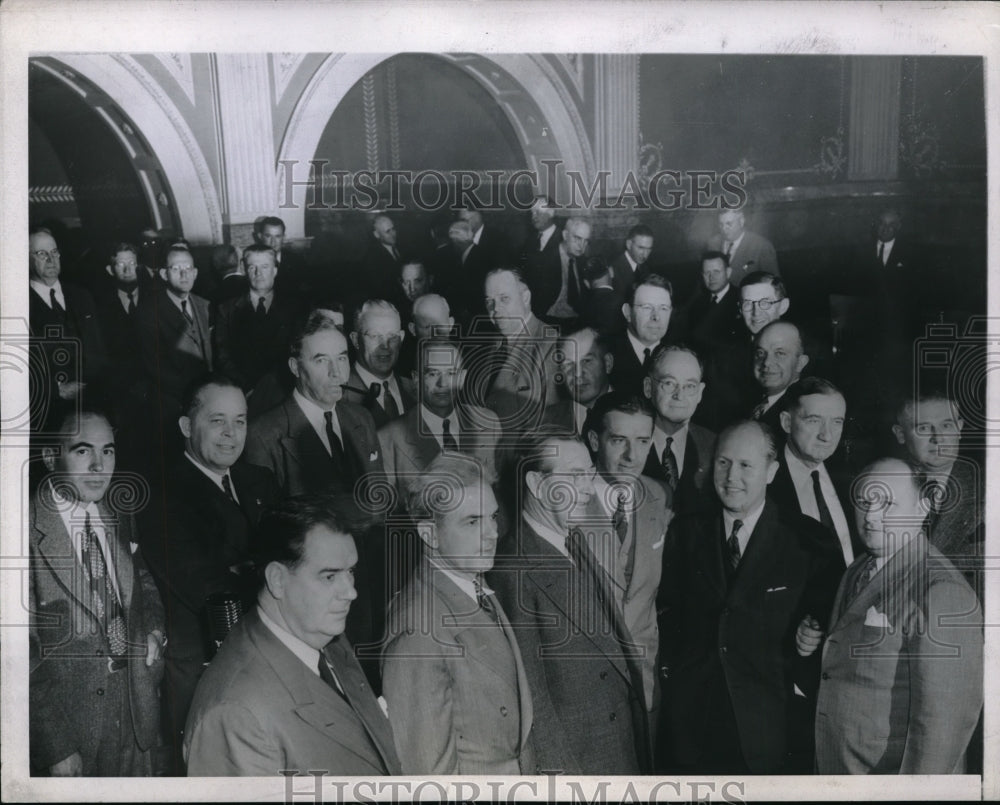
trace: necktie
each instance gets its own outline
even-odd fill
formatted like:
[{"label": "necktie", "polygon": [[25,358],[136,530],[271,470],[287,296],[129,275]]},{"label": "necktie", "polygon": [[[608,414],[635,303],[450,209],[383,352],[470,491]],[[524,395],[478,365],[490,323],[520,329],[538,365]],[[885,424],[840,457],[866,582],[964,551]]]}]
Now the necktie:
[{"label": "necktie", "polygon": [[817,504],[819,515],[819,520],[832,534],[836,535],[837,533],[831,514],[822,492],[820,481],[820,475],[818,469],[812,471],[811,475],[813,483],[813,489]]},{"label": "necktie", "polygon": [[189,325],[193,324],[194,322],[193,318],[187,307],[187,300],[181,300],[181,306],[182,312]]},{"label": "necktie", "polygon": [[346,701],[346,697],[331,669],[325,657],[321,651],[318,667],[320,678]]},{"label": "necktie", "polygon": [[726,241],[725,246],[725,252],[724,252],[727,256],[731,255],[732,250],[733,246],[733,241]]},{"label": "necktie", "polygon": [[711,299],[712,306],[718,303],[718,295],[716,294],[712,294]]},{"label": "necktie", "polygon": [[662,468],[667,482],[672,490],[676,490],[679,476],[678,468],[676,458],[672,450],[673,437],[667,437],[666,444],[662,457]]},{"label": "necktie", "polygon": [[135,308],[134,291],[127,292],[128,302],[126,310],[128,316],[131,317],[134,312]]},{"label": "necktie", "polygon": [[260,318],[265,317],[267,312],[264,299],[261,295],[258,299],[255,311],[256,315]]},{"label": "necktie", "polygon": [[856,577],[853,587],[850,600],[853,601],[862,591],[867,585],[875,573],[876,565],[876,561],[874,556],[870,555]]},{"label": "necktie", "polygon": [[485,593],[482,586],[481,576],[477,574],[473,580],[476,595],[479,606],[490,619],[499,625],[500,623],[499,616],[493,602],[488,594]]},{"label": "necktie", "polygon": [[766,395],[763,400],[754,407],[752,414],[752,418],[755,420],[759,420],[768,409],[768,399]]},{"label": "necktie", "polygon": [[730,566],[735,570],[741,560],[741,551],[737,535],[744,523],[740,520],[734,520],[732,530],[727,542],[729,554],[729,558]]},{"label": "necktie", "polygon": [[65,310],[59,302],[54,288],[50,288],[50,301],[52,310],[61,316],[65,316]]},{"label": "necktie", "polygon": [[392,255],[394,259],[398,262],[399,260],[399,254],[398,250],[394,247],[392,247],[391,250]]},{"label": "necktie", "polygon": [[450,451],[458,451],[459,447],[457,442],[450,429],[450,420],[446,418],[442,421],[443,437],[443,441],[444,449]]},{"label": "necktie", "polygon": [[568,293],[567,300],[570,306],[576,309],[580,300],[580,289],[579,278],[577,272],[577,266],[575,258],[570,257],[568,264]]},{"label": "necktie", "polygon": [[650,360],[651,350],[648,346],[643,349],[643,369],[648,369]]},{"label": "necktie", "polygon": [[625,506],[625,494],[621,493],[618,497],[617,505],[612,520],[613,527],[620,543],[624,543],[628,533],[628,521]]},{"label": "necktie", "polygon": [[324,414],[326,435],[329,443],[331,456],[332,461],[338,474],[343,474],[344,470],[345,456],[342,443],[334,430],[332,421],[333,411],[326,411]]},{"label": "necktie", "polygon": [[228,473],[222,476],[222,485],[225,492],[228,497],[235,503],[237,502],[234,494],[230,478]]},{"label": "necktie", "polygon": [[389,381],[383,381],[382,386],[384,392],[383,403],[383,408],[390,420],[399,417],[400,412],[394,397],[390,391]]},{"label": "necktie", "polygon": [[884,264],[884,251],[885,243],[880,240],[878,244],[878,258],[879,262]]},{"label": "necktie", "polygon": [[108,642],[110,654],[117,657],[123,656],[127,648],[127,628],[119,602],[107,570],[105,559],[96,533],[92,527],[89,511],[85,516],[82,556],[84,566],[89,576],[89,583],[93,608],[103,626]]}]

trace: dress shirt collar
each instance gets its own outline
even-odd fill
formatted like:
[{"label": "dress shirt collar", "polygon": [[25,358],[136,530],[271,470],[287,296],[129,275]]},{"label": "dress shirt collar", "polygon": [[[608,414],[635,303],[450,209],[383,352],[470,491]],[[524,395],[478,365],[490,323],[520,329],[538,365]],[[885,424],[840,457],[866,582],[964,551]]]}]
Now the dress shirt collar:
[{"label": "dress shirt collar", "polygon": [[39,296],[47,306],[51,308],[51,290],[55,290],[57,299],[65,310],[66,304],[60,281],[57,279],[54,284],[50,286],[39,280],[35,279],[30,279],[30,286]]},{"label": "dress shirt collar", "polygon": [[[116,291],[117,296],[123,308],[127,312],[129,301],[129,293],[119,287]],[[139,288],[137,284],[131,291],[133,304],[137,305],[139,301]]]},{"label": "dress shirt collar", "polygon": [[786,389],[776,394],[767,394],[767,407],[764,412],[770,411],[777,402],[784,394],[787,389]]},{"label": "dress shirt collar", "polygon": [[639,266],[631,256],[627,250],[624,253],[625,258],[634,275],[638,270]]},{"label": "dress shirt collar", "polygon": [[474,232],[472,240],[475,245],[479,245],[484,229],[484,223]]},{"label": "dress shirt collar", "polygon": [[[329,450],[331,446],[327,443],[326,430],[325,410],[301,394],[297,388],[293,392],[293,398],[302,412]],[[343,438],[335,406],[332,410],[332,425],[335,433],[343,442]]]},{"label": "dress shirt collar", "polygon": [[521,327],[519,331],[513,335],[505,336],[508,343],[527,338],[531,338],[536,326],[535,324],[536,318],[533,312],[529,310],[527,316],[521,320]]},{"label": "dress shirt collar", "polygon": [[556,230],[556,226],[553,222],[544,230],[539,235],[540,249],[544,249],[550,239]]},{"label": "dress shirt collar", "polygon": [[890,253],[895,241],[895,237],[891,240],[885,241],[879,241],[876,248],[876,255],[878,255],[879,245],[881,245],[882,256],[883,264],[886,260]]},{"label": "dress shirt collar", "polygon": [[[757,508],[751,511],[746,517],[742,518],[742,526],[737,534],[737,538],[739,542],[741,555],[745,553],[750,538],[762,514],[766,499],[759,504]],[[738,518],[723,508],[723,514],[724,534],[727,540],[732,531],[733,522]]]},{"label": "dress shirt collar", "polygon": [[257,608],[261,621],[281,643],[285,646],[308,667],[310,671],[319,676],[319,664],[321,657],[321,652],[310,646],[269,617],[263,608],[258,603]]},{"label": "dress shirt collar", "polygon": [[225,492],[223,484],[223,478],[229,475],[231,487],[233,487],[235,497],[235,490],[230,473],[228,472],[220,474],[206,467],[200,463],[185,449],[185,456],[198,470],[208,478],[221,490]]},{"label": "dress shirt collar", "polygon": [[[430,583],[433,585],[433,574],[439,572],[445,576],[473,601],[478,604],[478,597],[476,591],[474,582],[467,577],[461,576],[441,561],[432,557],[428,559],[428,563],[431,567],[430,571],[431,575]],[[488,595],[493,594],[493,590],[489,588],[484,579],[481,583],[483,593]]]},{"label": "dress shirt collar", "polygon": [[626,504],[626,512],[632,512],[636,507],[639,497],[635,492],[634,485],[618,481],[613,479],[609,481],[602,473],[598,472],[594,479],[595,493],[601,501],[603,509],[611,516],[616,512],[619,495],[623,492],[627,493]]},{"label": "dress shirt collar", "polygon": [[715,294],[710,293],[710,296],[712,296],[716,299],[716,303],[721,303],[724,298],[728,293],[732,286],[727,282],[721,290],[714,293]]},{"label": "dress shirt collar", "polygon": [[262,294],[252,290],[249,293],[251,307],[255,310],[260,298],[264,298],[265,310],[269,311],[273,303],[274,293],[272,288],[272,290]]},{"label": "dress shirt collar", "polygon": [[568,558],[570,557],[566,544],[568,533],[564,534],[560,533],[548,525],[543,525],[526,511],[522,513],[523,522],[537,533],[541,539],[553,546],[559,553]]},{"label": "dress shirt collar", "polygon": [[732,245],[729,253],[730,257],[738,248],[740,244],[745,236],[746,232],[744,231],[739,237],[732,241],[731,240]]},{"label": "dress shirt collar", "polygon": [[650,349],[650,356],[658,344],[648,345],[642,343],[630,330],[626,330],[627,335],[633,350],[641,365],[644,361],[644,349]]},{"label": "dress shirt collar", "polygon": [[[685,455],[687,438],[689,430],[689,422],[687,422],[674,433],[669,436],[673,439],[671,446],[671,450],[675,457],[679,472],[683,471],[683,460]],[[662,455],[665,448],[668,435],[658,427],[654,427],[653,436],[653,443],[658,457],[662,460]]]},{"label": "dress shirt collar", "polygon": [[[420,409],[421,416],[429,432],[435,437],[442,449],[444,448],[443,437],[443,425],[444,419],[431,411],[421,402]],[[450,434],[455,438],[457,443],[459,440],[460,428],[457,413],[457,409],[453,408],[452,412],[448,416]]]},{"label": "dress shirt collar", "polygon": [[189,315],[194,316],[194,307],[192,302],[190,293],[185,296],[183,300],[174,293],[171,289],[167,288],[166,293],[167,298],[183,313],[182,301],[186,301],[189,303],[187,307]]},{"label": "dress shirt collar", "polygon": [[398,386],[395,375],[391,374],[388,378],[379,378],[373,374],[358,362],[357,362],[354,367],[358,375],[366,387],[370,388],[373,383],[378,384],[380,397],[384,390],[383,383],[388,381],[390,389],[396,397],[398,393]]}]

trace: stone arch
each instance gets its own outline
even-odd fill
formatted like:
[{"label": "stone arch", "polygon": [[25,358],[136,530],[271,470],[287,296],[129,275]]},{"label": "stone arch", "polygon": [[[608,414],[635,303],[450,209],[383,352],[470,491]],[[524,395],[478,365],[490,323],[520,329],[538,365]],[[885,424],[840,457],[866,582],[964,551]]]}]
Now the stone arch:
[{"label": "stone arch", "polygon": [[137,127],[157,159],[175,202],[184,236],[193,243],[220,243],[223,239],[222,214],[218,193],[208,164],[191,129],[171,99],[143,67],[130,56],[122,54],[110,55],[60,54],[49,59],[80,75],[101,89]]},{"label": "stone arch", "polygon": [[[566,171],[577,171],[588,180],[594,173],[594,159],[583,121],[569,90],[542,56],[511,54],[435,54],[472,76],[496,101],[512,124],[530,169],[542,172],[542,159],[559,159]],[[344,53],[330,55],[318,68],[304,89],[291,115],[277,158],[279,194],[284,195],[286,185],[282,163],[289,160],[301,168],[294,178],[298,183],[307,180],[309,160],[314,159],[319,140],[334,111],[347,93],[365,74],[395,54]],[[306,186],[294,186],[291,207],[282,207],[281,214],[291,237],[303,237]],[[289,200],[281,198],[279,206]]]}]

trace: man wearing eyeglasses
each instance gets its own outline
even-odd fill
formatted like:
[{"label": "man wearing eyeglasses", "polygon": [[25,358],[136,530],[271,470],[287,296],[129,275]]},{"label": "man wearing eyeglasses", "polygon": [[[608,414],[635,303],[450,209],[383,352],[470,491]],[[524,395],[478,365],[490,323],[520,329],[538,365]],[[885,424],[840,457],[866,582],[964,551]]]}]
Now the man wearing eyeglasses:
[{"label": "man wearing eyeglasses", "polygon": [[396,374],[395,369],[398,362],[403,339],[405,335],[398,310],[392,303],[379,299],[365,301],[356,314],[354,330],[350,334],[350,340],[356,352],[356,358],[347,384],[344,388],[345,399],[364,406],[372,415],[378,429],[412,409],[416,403],[416,390],[412,380]]},{"label": "man wearing eyeglasses", "polygon": [[[35,365],[34,374],[45,386],[36,392],[47,397],[48,405],[31,405],[31,426],[33,430],[47,429],[68,410],[67,402],[77,399],[88,384],[98,383],[106,372],[109,361],[93,298],[84,289],[62,284],[60,280],[61,266],[59,249],[49,229],[38,227],[29,233],[29,322],[31,334],[40,342],[41,349],[31,349],[29,360]],[[77,354],[70,354],[70,361],[65,360],[67,348]]]},{"label": "man wearing eyeglasses", "polygon": [[613,337],[613,349],[614,363],[611,373],[611,380],[615,389],[641,395],[643,382],[650,364],[650,357],[659,344],[672,340],[677,329],[676,324],[671,331],[673,307],[673,290],[669,281],[655,273],[642,278],[633,288],[628,300],[621,308],[627,323],[627,332]]},{"label": "man wearing eyeglasses", "polygon": [[172,424],[180,414],[181,400],[188,384],[212,369],[213,363],[208,301],[191,292],[198,274],[191,251],[183,247],[172,247],[166,254],[164,265],[158,270],[164,286],[154,293],[138,314],[139,349],[147,376],[148,394],[158,402],[157,419],[164,426],[164,438],[175,436]]}]

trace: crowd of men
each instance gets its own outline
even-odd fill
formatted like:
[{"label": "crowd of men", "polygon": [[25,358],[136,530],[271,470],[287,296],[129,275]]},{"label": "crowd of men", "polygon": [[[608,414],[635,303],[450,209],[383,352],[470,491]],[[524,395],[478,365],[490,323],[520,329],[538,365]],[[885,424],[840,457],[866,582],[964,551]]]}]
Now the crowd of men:
[{"label": "crowd of men", "polygon": [[[30,756],[39,775],[273,775],[322,769],[333,775],[959,773],[981,765],[983,484],[981,467],[962,448],[963,415],[947,386],[901,385],[884,438],[896,448],[844,461],[854,367],[843,365],[817,320],[796,315],[770,241],[746,229],[743,211],[722,211],[716,241],[706,244],[698,292],[681,301],[667,275],[651,266],[654,231],[636,224],[610,260],[589,253],[592,222],[574,215],[559,225],[551,202],[541,196],[531,210],[532,238],[510,245],[473,209],[460,210],[443,246],[425,257],[405,253],[390,215],[376,215],[363,272],[333,300],[318,291],[300,256],[285,248],[282,220],[263,217],[243,253],[223,246],[200,268],[186,241],[115,243],[107,250],[107,283],[96,296],[62,281],[59,247],[50,229],[33,228],[29,242],[33,449],[37,460],[29,519],[31,562]],[[885,212],[863,263],[877,300],[901,267],[898,212]],[[885,316],[878,360],[905,360],[906,323]]]}]

